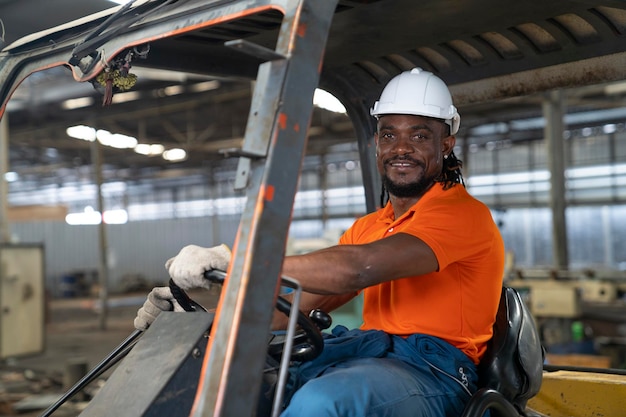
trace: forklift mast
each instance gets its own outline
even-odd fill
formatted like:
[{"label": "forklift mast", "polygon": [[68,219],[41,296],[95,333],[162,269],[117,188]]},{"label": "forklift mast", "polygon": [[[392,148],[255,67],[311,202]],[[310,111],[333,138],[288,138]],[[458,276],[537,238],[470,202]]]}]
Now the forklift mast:
[{"label": "forklift mast", "polygon": [[314,90],[318,85],[324,48],[335,7],[334,1],[284,1],[284,16],[275,50],[266,50],[244,42],[234,42],[233,46],[265,60],[259,67],[247,126],[237,172],[236,185],[248,188],[247,200],[235,241],[231,266],[219,303],[195,405],[192,416],[244,416],[253,414],[259,392],[263,367],[265,358],[254,341],[266,340],[279,283],[283,257],[275,254],[284,254],[291,213],[305,150]]}]

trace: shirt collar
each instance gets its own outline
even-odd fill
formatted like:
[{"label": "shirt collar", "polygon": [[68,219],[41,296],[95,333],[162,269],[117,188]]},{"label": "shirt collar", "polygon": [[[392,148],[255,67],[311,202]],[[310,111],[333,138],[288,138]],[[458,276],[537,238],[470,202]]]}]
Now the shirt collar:
[{"label": "shirt collar", "polygon": [[421,204],[425,201],[435,198],[445,192],[441,183],[436,183],[426,191],[426,193],[398,219],[394,219],[394,213],[392,205],[390,201],[388,201],[384,208],[380,210],[380,213],[377,221],[387,223],[385,224],[390,224],[396,221],[412,215],[416,211],[416,207]]}]

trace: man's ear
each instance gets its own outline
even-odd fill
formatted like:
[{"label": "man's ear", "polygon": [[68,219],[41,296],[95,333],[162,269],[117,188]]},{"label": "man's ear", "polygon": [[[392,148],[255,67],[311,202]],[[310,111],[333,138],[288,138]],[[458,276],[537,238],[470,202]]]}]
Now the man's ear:
[{"label": "man's ear", "polygon": [[448,154],[453,150],[456,143],[456,137],[453,135],[448,135],[448,136],[444,138],[442,142],[443,148],[443,153]]}]

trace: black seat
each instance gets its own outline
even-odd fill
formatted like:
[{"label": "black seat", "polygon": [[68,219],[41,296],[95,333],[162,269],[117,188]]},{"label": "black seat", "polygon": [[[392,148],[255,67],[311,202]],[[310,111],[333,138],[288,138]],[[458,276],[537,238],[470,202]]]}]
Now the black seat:
[{"label": "black seat", "polygon": [[461,417],[480,417],[489,409],[492,417],[512,417],[527,416],[526,409],[527,401],[538,393],[542,382],[544,352],[534,320],[518,292],[514,288],[503,287],[499,306],[493,330],[493,334],[484,357],[479,365],[479,388],[466,406]]}]

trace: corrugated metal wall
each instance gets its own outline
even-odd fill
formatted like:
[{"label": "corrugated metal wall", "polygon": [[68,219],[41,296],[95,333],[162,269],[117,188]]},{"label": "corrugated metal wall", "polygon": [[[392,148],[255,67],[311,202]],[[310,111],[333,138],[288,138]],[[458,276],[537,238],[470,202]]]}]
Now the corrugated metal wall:
[{"label": "corrugated metal wall", "polygon": [[[165,262],[187,244],[196,244],[202,246],[210,246],[225,243],[232,247],[240,219],[240,215],[215,217],[205,217],[134,222],[123,225],[107,225],[107,234],[109,246],[109,288],[111,293],[120,292],[124,287],[124,277],[142,275],[149,283],[166,283],[169,278],[164,267]],[[89,225],[81,226],[72,226],[62,222],[30,222],[11,224],[11,233],[21,243],[43,243],[45,252],[46,287],[54,297],[62,295],[61,289],[65,277],[82,273],[95,278],[100,256],[98,226]]]}]

